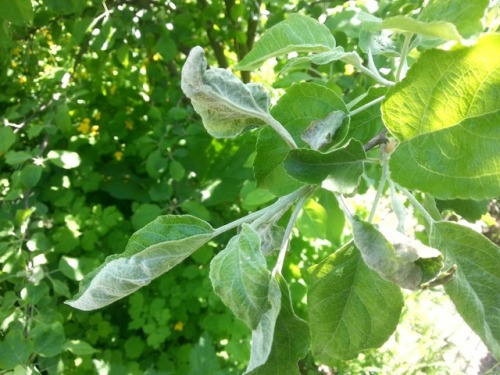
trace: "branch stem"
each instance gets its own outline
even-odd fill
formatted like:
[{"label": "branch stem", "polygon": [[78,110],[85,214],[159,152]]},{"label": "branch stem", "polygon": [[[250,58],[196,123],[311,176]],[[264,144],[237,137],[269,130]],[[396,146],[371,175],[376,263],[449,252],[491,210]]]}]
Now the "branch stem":
[{"label": "branch stem", "polygon": [[365,110],[382,101],[385,97],[386,96],[382,96],[380,97],[375,99],[349,112],[349,116],[351,116],[351,117]]},{"label": "branch stem", "polygon": [[298,148],[293,138],[289,132],[285,129],[283,125],[271,116],[270,115],[265,118],[265,120],[285,141],[292,149],[294,149]]},{"label": "branch stem", "polygon": [[400,59],[395,78],[396,82],[400,81],[402,77],[401,77],[403,70],[406,65],[406,60],[409,52],[409,48],[411,40],[413,36],[413,33],[409,33],[405,34],[405,39],[402,47]]},{"label": "branch stem", "polygon": [[303,195],[308,187],[304,187],[286,196],[280,198],[273,204],[258,211],[249,214],[243,217],[222,226],[214,230],[214,237],[239,226],[244,223],[250,222],[261,218],[265,221],[267,219],[276,215],[276,212],[287,209],[291,205],[302,195]]},{"label": "branch stem", "polygon": [[381,147],[380,152],[381,150],[382,173],[378,188],[373,203],[367,222],[371,223],[373,221],[380,198],[382,195],[387,181],[388,169],[387,165],[388,161],[388,155],[385,151],[385,147]]},{"label": "branch stem", "polygon": [[397,187],[408,199],[412,204],[415,207],[419,210],[427,222],[431,225],[435,223],[435,221],[425,208],[423,206],[415,197],[414,195],[410,193],[407,189],[402,187],[398,185]]},{"label": "branch stem", "polygon": [[283,239],[278,256],[276,264],[272,272],[272,275],[281,274],[284,261],[286,254],[288,250],[291,237],[291,233],[295,224],[295,222],[301,209],[305,202],[308,198],[310,194],[304,194],[300,199],[295,206],[287,226],[285,232]]}]

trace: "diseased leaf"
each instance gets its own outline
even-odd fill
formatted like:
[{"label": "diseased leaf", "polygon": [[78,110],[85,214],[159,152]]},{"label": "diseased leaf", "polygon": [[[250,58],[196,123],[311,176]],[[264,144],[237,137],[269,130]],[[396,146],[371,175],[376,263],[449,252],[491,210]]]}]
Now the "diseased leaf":
[{"label": "diseased leaf", "polygon": [[454,24],[445,21],[425,22],[404,16],[395,16],[386,18],[381,22],[381,27],[385,29],[389,29],[404,33],[410,32],[430,37],[440,38],[446,40],[453,40],[460,41],[461,37],[457,29]]},{"label": "diseased leaf", "polygon": [[354,244],[349,243],[331,255],[326,259],[308,270],[311,276],[311,281],[308,292],[309,324],[311,329],[312,351],[315,358],[322,363],[333,365],[333,361],[340,359],[344,360],[353,358],[366,349],[380,347],[395,331],[403,305],[403,297],[400,288],[381,277],[364,263],[359,251]]},{"label": "diseased leaf", "polygon": [[131,237],[123,254],[108,256],[104,264],[86,276],[81,282],[78,294],[72,300],[64,302],[73,307],[85,311],[94,310],[108,305],[132,293],[143,286],[147,285],[154,279],[174,267],[185,259],[214,236],[214,230],[209,224],[202,220],[188,215],[167,215],[159,217],[136,232]]},{"label": "diseased leaf", "polygon": [[389,91],[382,107],[383,120],[393,135],[403,141],[391,155],[390,164],[391,175],[394,181],[408,188],[421,190],[441,199],[486,199],[500,195],[500,136],[498,100],[500,93],[500,34],[493,34],[481,38],[476,46],[447,51],[433,50],[425,52],[410,70],[406,78]]},{"label": "diseased leaf", "polygon": [[[313,121],[307,129],[302,133],[301,138],[305,142],[314,150],[318,150],[324,146],[329,144],[339,128],[341,128],[345,119],[350,120],[343,111],[334,111],[329,114],[323,119]],[[348,126],[344,126],[345,132],[347,134]]]},{"label": "diseased leaf", "polygon": [[308,63],[318,65],[325,65],[330,63],[334,61],[340,60],[347,55],[343,48],[339,46],[324,52],[310,54],[310,55],[294,57],[295,58],[290,59],[280,72],[282,75],[292,69],[305,63]]},{"label": "diseased leaf", "polygon": [[214,291],[232,311],[234,315],[246,323],[251,329],[255,329],[259,323],[263,315],[270,307],[268,299],[271,274],[267,268],[266,260],[261,251],[261,241],[258,233],[247,224],[243,224],[240,233],[232,238],[224,249],[213,258],[210,264],[210,278]]},{"label": "diseased leaf", "polygon": [[330,50],[335,47],[335,40],[328,28],[312,18],[298,14],[291,14],[287,19],[275,25],[266,31],[255,44],[253,48],[235,68],[242,70],[253,70],[261,66],[263,62],[270,58],[284,55],[291,52],[322,52]]},{"label": "diseased leaf", "polygon": [[414,290],[418,289],[421,285],[437,276],[443,265],[443,257],[439,251],[435,249],[424,245],[417,240],[412,239],[396,231],[384,231],[385,238],[372,224],[358,220],[353,220],[353,235],[356,246],[360,251],[364,261],[368,267],[377,272],[381,277],[398,285],[404,288]]},{"label": "diseased leaf", "polygon": [[275,278],[270,278],[268,300],[271,307],[262,316],[256,328],[252,331],[250,359],[246,369],[245,374],[249,373],[253,370],[266,363],[270,355],[272,347],[277,318],[281,309],[281,294],[280,287]]},{"label": "diseased leaf", "polygon": [[469,228],[450,222],[439,222],[431,227],[430,242],[432,246],[439,249],[445,256],[448,264],[457,264],[458,268],[454,277],[445,285],[445,289],[462,317],[465,321],[481,338],[495,357],[500,358],[500,248],[482,235]]},{"label": "diseased leaf", "polygon": [[182,75],[181,86],[186,96],[190,98],[195,109],[202,118],[206,130],[213,136],[217,138],[232,138],[246,130],[253,127],[265,125],[270,116],[269,111],[269,97],[262,85],[252,83],[244,84],[233,74],[225,69],[215,68],[207,69],[207,62],[202,48],[198,46],[192,49],[182,69]]},{"label": "diseased leaf", "polygon": [[352,140],[345,147],[326,153],[305,149],[297,149],[291,150],[285,160],[284,165],[286,172],[291,176],[299,181],[311,184],[322,184],[324,188],[334,192],[345,194],[349,194],[353,192],[359,183],[360,178],[364,170],[363,163],[366,157],[363,147],[358,141]]},{"label": "diseased leaf", "polygon": [[476,0],[472,1],[466,0],[431,0],[424,8],[419,15],[418,20],[426,22],[437,21],[445,21],[453,23],[463,37],[468,37],[483,30],[483,26],[481,20],[489,3],[489,0]]},{"label": "diseased leaf", "polygon": [[[347,112],[344,102],[335,92],[326,87],[311,83],[301,83],[292,86],[280,99],[272,111],[272,115],[289,131],[299,147],[304,147],[305,143],[301,140],[301,135],[308,126],[314,121],[323,119],[329,114],[337,110]],[[254,172],[258,187],[266,188],[276,195],[281,196],[288,194],[298,189],[302,184],[288,175],[284,169],[283,162],[290,150],[289,146],[271,129],[264,129],[260,132],[257,144],[257,152],[254,164]]]},{"label": "diseased leaf", "polygon": [[281,292],[281,308],[277,318],[272,341],[271,351],[265,363],[248,373],[252,375],[266,375],[270,374],[283,375],[300,375],[300,373],[297,362],[301,359],[306,356],[310,345],[310,334],[308,324],[303,320],[296,316],[293,309],[290,291],[286,282],[282,277],[277,276],[279,285]]}]

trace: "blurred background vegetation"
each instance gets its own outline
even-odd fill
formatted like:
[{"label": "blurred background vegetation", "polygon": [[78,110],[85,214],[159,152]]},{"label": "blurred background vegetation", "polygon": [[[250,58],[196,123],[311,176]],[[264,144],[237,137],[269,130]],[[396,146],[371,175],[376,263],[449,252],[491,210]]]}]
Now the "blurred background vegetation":
[{"label": "blurred background vegetation", "polygon": [[[356,16],[362,10],[380,17],[411,13],[422,7],[422,1],[378,1],[190,0],[182,1],[154,0],[0,0],[0,373],[12,370],[17,374],[220,374],[241,373],[248,359],[250,333],[213,294],[208,277],[208,264],[212,256],[224,247],[229,235],[210,242],[185,262],[137,293],[97,312],[79,312],[62,303],[76,292],[79,279],[102,263],[107,255],[122,252],[130,235],[160,214],[192,214],[218,227],[275,199],[272,194],[254,186],[252,168],[256,135],[250,131],[236,141],[216,140],[207,135],[180,89],[180,70],[189,50],[196,45],[205,46],[211,66],[233,67],[251,48],[258,34],[296,11],[322,20],[345,50],[358,49],[360,31]],[[300,235],[295,236],[285,275],[292,283],[292,292],[298,314],[304,315],[301,303],[306,292],[302,266],[310,259],[320,259],[339,246],[343,238],[343,222],[329,223],[327,246],[313,239],[324,236],[328,219],[313,201],[299,220]],[[406,359],[390,355],[397,343],[381,354],[370,352],[351,363],[340,363],[335,373],[447,374],[449,364],[424,370],[406,366]],[[349,100],[365,92],[372,83],[339,62],[327,70],[327,84]],[[276,79],[270,66],[261,72],[240,76],[245,81],[259,81],[278,90],[300,80],[318,81],[321,71],[293,72]],[[309,358],[302,362],[303,374],[326,373]],[[423,352],[434,354],[440,350],[430,342]],[[368,177],[364,189],[370,188]]]}]

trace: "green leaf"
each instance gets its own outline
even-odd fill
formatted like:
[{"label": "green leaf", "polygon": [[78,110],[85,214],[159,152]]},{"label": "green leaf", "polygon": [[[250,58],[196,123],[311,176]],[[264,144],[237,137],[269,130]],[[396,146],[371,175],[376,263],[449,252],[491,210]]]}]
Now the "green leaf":
[{"label": "green leaf", "polygon": [[443,252],[449,264],[457,264],[458,268],[453,279],[445,285],[445,290],[452,300],[463,319],[481,338],[491,351],[495,357],[500,358],[500,262],[500,248],[480,234],[469,228],[450,222],[439,222],[431,227],[430,244]]},{"label": "green leaf", "polygon": [[351,242],[340,249],[319,264],[308,269],[311,276],[311,283],[308,291],[309,321],[312,339],[312,352],[316,359],[322,363],[333,365],[334,361],[340,359],[344,360],[356,357],[358,353],[366,349],[380,347],[392,334],[396,328],[403,305],[403,297],[400,289],[392,283],[385,280],[365,265],[358,249]]},{"label": "green leaf", "polygon": [[154,204],[146,203],[147,204],[142,204],[135,209],[133,214],[131,218],[131,222],[134,230],[138,230],[152,221],[157,218],[161,214],[162,210],[159,206]]},{"label": "green leaf", "polygon": [[16,135],[11,127],[3,126],[5,127],[0,128],[0,156],[9,150],[11,146],[15,143],[16,139]]},{"label": "green leaf", "polygon": [[[380,104],[376,104],[350,117],[350,121],[348,133],[346,138],[353,138],[360,141],[363,145],[381,132],[384,127],[381,117]],[[387,90],[385,87],[372,87],[362,99],[353,106],[350,110],[356,109],[381,97],[386,94]]]},{"label": "green leaf", "polygon": [[65,336],[64,329],[61,323],[57,322],[53,322],[49,324],[45,323],[39,323],[31,330],[30,335],[33,341],[33,350],[41,356],[46,357],[52,357],[61,353],[65,342]]},{"label": "green leaf", "polygon": [[421,285],[437,276],[443,265],[443,257],[440,252],[433,248],[424,245],[417,240],[408,237],[396,231],[384,231],[385,236],[376,229],[372,224],[358,220],[352,220],[354,241],[361,254],[366,265],[378,273],[381,277],[398,285],[404,288],[414,290],[418,289]]},{"label": "green leaf", "polygon": [[424,8],[421,12],[418,18],[421,21],[427,22],[434,21],[446,21],[454,24],[462,36],[468,37],[483,30],[483,26],[481,20],[489,3],[489,0],[476,0],[472,1],[466,0],[432,0]]},{"label": "green leaf", "polygon": [[103,265],[86,276],[81,282],[78,294],[72,300],[64,302],[73,307],[86,311],[98,309],[105,306],[132,293],[143,286],[147,285],[155,278],[168,271],[181,262],[214,236],[214,230],[209,224],[202,220],[188,215],[182,216],[165,215],[159,217],[132,235],[123,254],[109,256]]},{"label": "green leaf", "polygon": [[32,353],[32,343],[24,337],[20,329],[18,330],[11,330],[5,335],[0,343],[0,368],[6,370],[12,369],[19,364],[27,364],[29,357]]},{"label": "green leaf", "polygon": [[268,298],[271,308],[263,314],[256,328],[252,331],[250,359],[245,374],[246,374],[266,363],[270,355],[272,347],[277,318],[281,309],[281,293],[279,284],[275,278],[271,278],[269,286],[269,293]]},{"label": "green leaf", "polygon": [[381,24],[381,28],[394,30],[401,33],[414,33],[430,37],[440,38],[446,40],[453,40],[460,41],[461,37],[455,25],[451,23],[442,21],[428,22],[419,21],[409,17],[403,16],[395,16],[393,17],[389,17],[383,20]]},{"label": "green leaf", "polygon": [[71,340],[66,342],[64,346],[64,350],[68,351],[78,356],[92,355],[93,354],[99,352],[99,351],[94,348],[88,343],[84,341],[78,340]]},{"label": "green leaf", "polygon": [[21,172],[20,176],[20,180],[24,188],[30,189],[36,186],[40,179],[43,171],[43,167],[38,165],[29,164],[24,167]]},{"label": "green leaf", "polygon": [[298,367],[297,362],[308,354],[310,343],[310,334],[308,324],[294,313],[290,291],[284,279],[279,276],[278,281],[281,292],[281,308],[277,318],[272,341],[271,351],[265,363],[248,373],[252,375],[265,375],[269,374],[284,375],[301,375]]},{"label": "green leaf", "polygon": [[291,150],[285,160],[284,165],[286,172],[291,176],[299,181],[311,184],[321,184],[323,181],[323,187],[331,191],[346,194],[350,194],[355,190],[364,171],[363,161],[367,158],[360,142],[353,140],[349,144],[342,148],[326,153],[305,149],[297,149]]},{"label": "green leaf", "polygon": [[500,138],[498,99],[500,92],[500,34],[484,36],[475,47],[461,48],[450,51],[433,50],[425,52],[410,70],[406,78],[389,91],[382,107],[383,119],[390,132],[403,141],[391,156],[390,165],[392,178],[401,185],[429,193],[440,199],[485,199],[500,195],[500,149],[498,145]]},{"label": "green leaf", "polygon": [[34,15],[32,5],[30,0],[0,0],[0,17],[17,25],[22,25],[32,21]]},{"label": "green leaf", "polygon": [[[287,129],[300,147],[306,146],[301,137],[302,133],[315,121],[323,119],[331,113],[338,110],[347,113],[347,109],[341,98],[333,91],[324,86],[311,83],[301,83],[293,86],[282,96],[272,111],[272,115]],[[288,175],[284,168],[283,163],[290,149],[284,140],[271,129],[263,129],[259,135],[257,143],[257,153],[254,162],[254,173],[259,187],[268,189],[277,196],[285,195],[298,189],[302,184]]]},{"label": "green leaf", "polygon": [[332,245],[342,243],[343,231],[345,223],[345,217],[343,212],[340,208],[337,200],[332,192],[324,189],[321,189],[316,193],[319,198],[319,203],[323,206],[326,211],[326,234],[325,239],[331,242]]},{"label": "green leaf", "polygon": [[264,314],[269,308],[268,294],[271,275],[267,267],[266,260],[260,249],[261,245],[260,236],[247,224],[243,224],[240,233],[232,238],[224,249],[213,258],[210,265],[210,278],[214,291],[239,319],[245,322],[250,328],[255,329]]},{"label": "green leaf", "polygon": [[225,69],[215,68],[207,69],[207,63],[202,47],[195,47],[191,51],[182,69],[182,80],[181,85],[184,92],[191,100],[194,108],[202,118],[204,126],[211,135],[217,138],[233,138],[249,128],[266,124],[270,118],[269,109],[269,97],[262,85],[250,83],[245,85],[233,74]]},{"label": "green leaf", "polygon": [[252,70],[261,66],[263,62],[273,57],[281,56],[291,52],[322,52],[332,50],[335,46],[335,40],[328,28],[312,18],[298,14],[291,14],[287,19],[275,25],[269,29],[262,35],[253,48],[235,68],[242,70]]},{"label": "green leaf", "polygon": [[60,105],[55,112],[54,121],[57,127],[61,130],[66,133],[70,132],[72,128],[72,120],[70,115],[68,106],[65,103],[64,105]]},{"label": "green leaf", "polygon": [[16,151],[10,150],[12,151],[8,151],[5,155],[5,162],[11,166],[15,166],[24,163],[24,162],[29,160],[33,157],[31,153],[24,151]]},{"label": "green leaf", "polygon": [[208,374],[212,374],[216,375],[223,374],[221,370],[220,361],[216,353],[216,351],[212,343],[213,339],[205,332],[191,351],[189,360],[190,364],[190,371],[188,375]]}]

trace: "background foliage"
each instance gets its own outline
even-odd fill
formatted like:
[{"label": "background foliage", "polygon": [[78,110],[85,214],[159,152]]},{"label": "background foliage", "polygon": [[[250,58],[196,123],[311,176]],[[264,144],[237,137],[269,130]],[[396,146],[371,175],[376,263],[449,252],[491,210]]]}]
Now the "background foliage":
[{"label": "background foliage", "polygon": [[[180,69],[190,49],[197,45],[210,47],[209,64],[225,68],[237,64],[251,48],[259,32],[284,19],[285,14],[299,12],[317,18],[328,13],[325,24],[345,50],[355,50],[360,42],[360,25],[352,21],[360,10],[370,12],[370,1],[324,3],[303,1],[173,1],[16,0],[0,2],[0,266],[0,369],[44,373],[222,374],[242,372],[249,358],[249,331],[213,294],[208,274],[208,262],[227,242],[229,234],[211,241],[186,261],[147,287],[103,310],[92,313],[77,311],[61,303],[72,296],[82,276],[100,265],[109,254],[122,252],[131,234],[161,214],[192,214],[217,227],[271,201],[275,195],[254,185],[252,168],[256,139],[255,133],[247,132],[237,142],[213,139],[206,133],[180,89]],[[343,223],[332,223],[335,211],[325,212],[318,202],[310,200],[297,223],[301,234],[293,239],[293,247],[303,251],[290,254],[284,274],[290,284],[296,314],[305,316],[301,303],[306,291],[302,266],[306,259],[322,260],[328,253],[313,238],[327,238],[336,249],[344,241]],[[330,68],[327,86],[345,97],[346,102],[365,92],[373,83],[364,75],[353,74],[343,62],[336,62],[332,67],[317,67],[320,72]],[[420,0],[406,1],[379,1],[375,16],[384,17],[409,14],[423,5]],[[313,69],[281,75],[273,87],[284,88],[299,80],[319,81],[318,73]],[[369,140],[382,126],[374,111],[360,114],[373,124],[370,129],[354,128],[358,138]],[[477,207],[456,208],[445,202],[442,207],[477,219],[486,211],[488,202],[477,203]],[[318,373],[313,361],[307,358],[302,365],[304,373]],[[263,72],[252,77],[252,81],[270,82]],[[241,79],[250,81],[250,72],[242,72]],[[368,176],[361,187],[366,190],[371,182]],[[326,205],[329,195],[319,198]],[[386,62],[383,54],[375,57]]]}]

